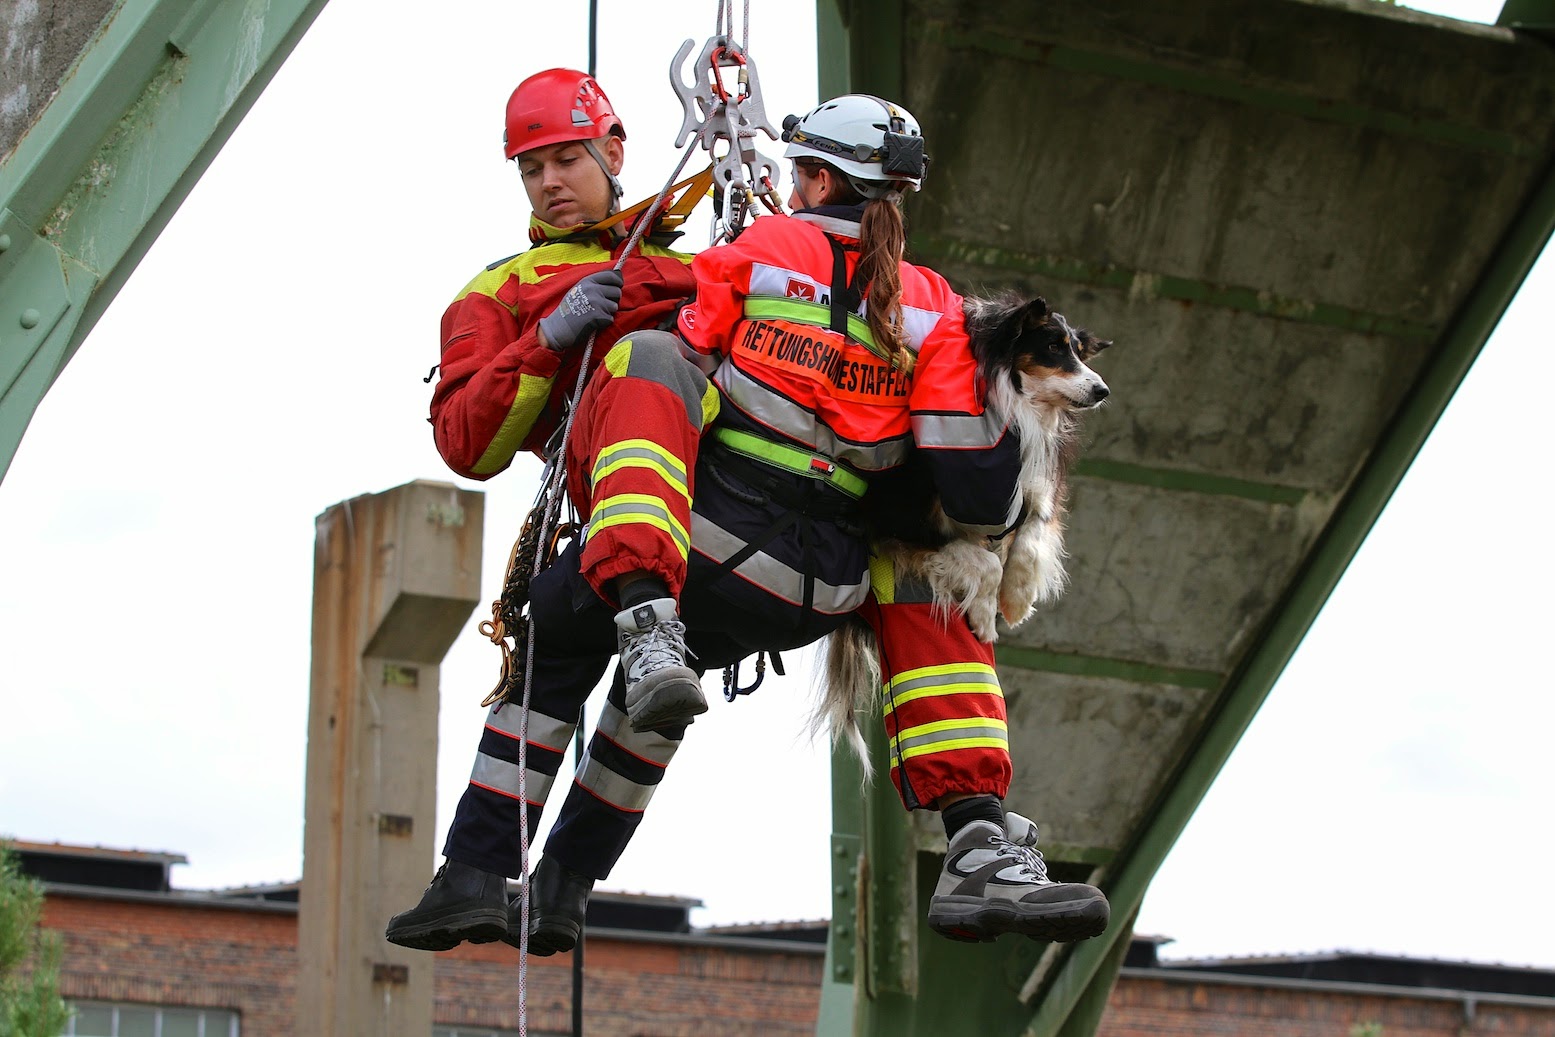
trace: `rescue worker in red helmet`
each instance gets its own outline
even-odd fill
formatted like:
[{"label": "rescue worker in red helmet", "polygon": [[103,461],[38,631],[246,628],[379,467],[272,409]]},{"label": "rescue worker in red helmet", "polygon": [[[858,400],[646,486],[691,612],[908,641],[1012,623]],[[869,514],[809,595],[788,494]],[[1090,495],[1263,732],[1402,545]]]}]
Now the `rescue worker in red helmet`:
[{"label": "rescue worker in red helmet", "polygon": [[[658,444],[584,435],[568,446],[572,493],[590,519],[587,536],[530,586],[536,647],[527,780],[532,832],[587,693],[608,662],[610,618],[589,552],[617,526],[654,528],[688,560],[678,572],[616,573],[670,592],[636,608],[680,607],[686,626],[658,617],[680,643],[690,637],[700,666],[715,667],[758,649],[806,644],[870,598],[869,554],[853,518],[871,476],[901,463],[915,433],[948,459],[942,488],[952,515],[1004,527],[1018,448],[998,417],[983,410],[957,298],[937,275],[901,263],[900,190],[922,179],[921,137],[913,169],[910,115],[872,97],[872,122],[891,127],[883,133],[862,125],[850,149],[875,163],[842,192],[842,172],[806,170],[800,200],[841,203],[787,219],[760,220],[733,246],[704,253],[696,263],[702,299],[681,314],[679,329],[732,403],[697,463],[694,439],[672,454]],[[635,731],[621,668],[599,727],[533,877],[531,952],[545,954],[572,947],[581,931],[589,891],[623,850],[699,703],[656,715],[649,731]],[[510,916],[505,927],[489,890],[518,857],[514,710],[492,713],[471,782],[449,833],[445,864],[419,906],[390,922],[390,941],[437,951],[467,939],[519,941]],[[939,777],[911,783],[893,767],[908,806],[946,806],[947,828],[990,829],[981,852],[1015,854],[1019,895],[1071,913],[1106,905],[1097,889],[1048,881],[1014,814],[1007,822],[999,804],[1009,780],[1008,752],[992,746],[971,766],[946,744]],[[579,428],[594,415],[627,413],[634,403],[630,371],[641,363],[647,383],[681,385],[687,416],[700,406],[703,426],[718,414],[718,401],[662,353],[663,337],[648,333],[618,343],[580,406]],[[982,694],[934,693],[964,704],[971,725],[1002,728],[1002,700],[990,668]],[[991,894],[959,892],[956,925],[963,936],[977,911],[1003,913]],[[884,646],[899,599],[877,592],[872,608]],[[615,473],[633,470],[648,481],[629,493],[605,495],[601,488]],[[700,480],[687,523],[673,521],[676,497],[692,498],[692,473]],[[1033,913],[1024,932],[1055,939],[1052,920]],[[854,314],[865,291],[870,295],[869,327]],[[822,109],[857,108],[852,97]],[[829,125],[814,112],[801,124]],[[798,304],[817,299],[824,315]],[[867,265],[859,256],[885,248]],[[632,605],[618,581],[621,605]]]}]

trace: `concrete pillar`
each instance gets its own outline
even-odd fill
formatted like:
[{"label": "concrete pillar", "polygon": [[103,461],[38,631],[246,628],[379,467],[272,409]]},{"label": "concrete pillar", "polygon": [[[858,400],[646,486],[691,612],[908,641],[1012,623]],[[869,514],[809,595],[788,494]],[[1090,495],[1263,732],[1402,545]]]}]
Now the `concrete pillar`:
[{"label": "concrete pillar", "polygon": [[432,1027],[432,955],[389,945],[382,936],[388,916],[416,902],[430,876],[433,850],[440,663],[479,599],[484,496],[444,483],[419,481],[335,505],[317,518],[303,872],[299,911],[298,1037],[357,1034],[385,1037],[427,1037]]}]

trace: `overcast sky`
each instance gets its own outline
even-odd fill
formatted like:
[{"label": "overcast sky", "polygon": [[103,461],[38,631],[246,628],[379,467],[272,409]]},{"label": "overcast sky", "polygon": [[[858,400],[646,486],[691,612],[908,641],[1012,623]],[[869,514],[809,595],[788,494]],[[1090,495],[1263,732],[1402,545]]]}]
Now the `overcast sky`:
[{"label": "overcast sky", "polygon": [[[439,315],[454,294],[482,265],[523,248],[527,204],[500,147],[502,103],[517,80],[549,63],[586,63],[586,3],[551,4],[539,29],[531,6],[499,0],[442,5],[435,19],[370,0],[333,0],[163,234],[38,411],[0,491],[0,640],[0,832],[25,839],[185,852],[174,882],[189,889],[293,879],[299,876],[314,516],[337,501],[421,478],[449,480],[424,423]],[[1175,938],[1175,957],[1347,949],[1555,966],[1555,894],[1542,877],[1552,859],[1552,678],[1545,654],[1555,562],[1543,522],[1544,404],[1515,387],[1554,384],[1555,262],[1539,265],[1150,891],[1138,928]],[[829,774],[825,755],[801,736],[808,682],[803,672],[698,721],[610,888],[702,897],[698,923],[823,917],[828,911]],[[652,195],[675,163],[669,144],[680,120],[665,72],[679,40],[712,33],[712,2],[640,5],[605,0],[599,74],[629,129],[628,196]],[[471,624],[443,667],[438,846],[468,772],[496,659]],[[756,3],[750,40],[774,120],[815,102],[813,7]],[[536,462],[518,461],[515,472],[487,483],[486,601],[535,487]],[[1496,1],[1432,8],[1493,21]],[[1011,804],[1041,820],[1041,804]]]}]

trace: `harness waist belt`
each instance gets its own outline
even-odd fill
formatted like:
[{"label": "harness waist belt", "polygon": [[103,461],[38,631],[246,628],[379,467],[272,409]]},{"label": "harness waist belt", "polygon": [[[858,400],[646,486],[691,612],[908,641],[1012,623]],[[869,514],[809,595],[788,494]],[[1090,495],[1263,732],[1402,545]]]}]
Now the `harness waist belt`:
[{"label": "harness waist belt", "polygon": [[827,456],[809,451],[797,446],[775,442],[753,434],[723,427],[716,427],[711,434],[721,445],[735,453],[786,471],[823,482],[854,499],[862,498],[869,487],[867,481]]}]

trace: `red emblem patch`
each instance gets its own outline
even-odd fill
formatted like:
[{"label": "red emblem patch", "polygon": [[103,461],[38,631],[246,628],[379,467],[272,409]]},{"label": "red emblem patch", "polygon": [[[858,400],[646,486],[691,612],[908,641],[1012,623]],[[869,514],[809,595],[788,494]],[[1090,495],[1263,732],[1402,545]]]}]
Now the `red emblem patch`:
[{"label": "red emblem patch", "polygon": [[816,302],[816,289],[814,285],[796,278],[789,278],[785,296],[812,302]]}]

